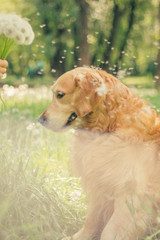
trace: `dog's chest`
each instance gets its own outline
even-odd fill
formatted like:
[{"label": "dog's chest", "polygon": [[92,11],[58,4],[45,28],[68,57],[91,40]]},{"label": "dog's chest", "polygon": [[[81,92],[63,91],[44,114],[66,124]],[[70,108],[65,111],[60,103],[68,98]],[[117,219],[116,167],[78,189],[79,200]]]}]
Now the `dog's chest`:
[{"label": "dog's chest", "polygon": [[153,147],[143,144],[131,144],[125,141],[114,135],[104,134],[106,135],[98,135],[90,133],[85,133],[79,134],[76,138],[73,151],[74,152],[73,159],[73,168],[77,175],[82,178],[82,183],[84,187],[87,191],[93,189],[96,191],[112,192],[116,192],[124,190],[124,189],[132,191],[137,190],[142,191],[146,188],[146,184],[148,180],[149,176],[153,169],[154,162],[155,156],[155,151],[153,151]]}]

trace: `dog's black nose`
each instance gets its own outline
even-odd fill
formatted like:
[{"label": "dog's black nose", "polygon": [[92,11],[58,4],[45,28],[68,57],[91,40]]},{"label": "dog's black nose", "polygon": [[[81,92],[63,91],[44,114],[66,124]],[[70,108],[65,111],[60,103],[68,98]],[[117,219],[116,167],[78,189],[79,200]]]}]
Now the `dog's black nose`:
[{"label": "dog's black nose", "polygon": [[43,115],[39,117],[38,121],[43,125],[45,125],[47,122],[47,117]]}]

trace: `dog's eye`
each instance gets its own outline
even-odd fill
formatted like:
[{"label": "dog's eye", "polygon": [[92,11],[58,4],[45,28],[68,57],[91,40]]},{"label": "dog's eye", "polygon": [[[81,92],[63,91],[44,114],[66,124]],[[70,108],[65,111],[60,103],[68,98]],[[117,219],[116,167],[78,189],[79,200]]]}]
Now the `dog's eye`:
[{"label": "dog's eye", "polygon": [[58,92],[57,94],[57,98],[60,99],[64,97],[65,95],[66,94],[62,92]]}]

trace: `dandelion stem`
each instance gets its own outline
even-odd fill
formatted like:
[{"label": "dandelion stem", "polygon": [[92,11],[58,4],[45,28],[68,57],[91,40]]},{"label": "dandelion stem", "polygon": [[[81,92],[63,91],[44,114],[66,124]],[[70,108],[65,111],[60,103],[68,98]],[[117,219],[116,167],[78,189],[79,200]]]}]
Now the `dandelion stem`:
[{"label": "dandelion stem", "polygon": [[6,42],[5,44],[6,40],[6,37],[2,35],[0,38],[0,58],[3,59],[3,53],[5,48]]},{"label": "dandelion stem", "polygon": [[0,93],[0,99],[3,105],[3,108],[6,108],[6,105]]}]

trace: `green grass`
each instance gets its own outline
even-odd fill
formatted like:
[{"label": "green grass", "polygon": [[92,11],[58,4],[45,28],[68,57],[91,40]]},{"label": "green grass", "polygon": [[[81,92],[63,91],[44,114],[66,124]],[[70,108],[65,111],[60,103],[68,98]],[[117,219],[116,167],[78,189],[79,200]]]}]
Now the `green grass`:
[{"label": "green grass", "polygon": [[38,76],[34,78],[25,77],[12,75],[9,75],[9,77],[0,80],[0,86],[3,86],[5,84],[11,85],[17,87],[21,84],[26,84],[30,86],[31,87],[38,87],[43,85],[48,86],[52,85],[55,80],[55,77],[48,76],[42,77],[38,77]]},{"label": "green grass", "polygon": [[123,83],[124,83],[129,86],[134,86],[138,88],[153,88],[154,86],[153,76],[152,75],[148,75],[146,76],[140,76],[128,77],[124,78]]},{"label": "green grass", "polygon": [[[17,89],[6,87],[5,92],[2,96],[5,102],[5,107],[0,103],[1,112],[0,113],[0,203],[0,240],[58,240],[67,235],[71,235],[77,231],[81,226],[84,220],[86,213],[86,204],[85,197],[83,193],[78,179],[74,178],[71,173],[69,162],[69,148],[72,138],[72,132],[66,132],[57,134],[43,128],[37,122],[38,117],[51,101],[51,95],[49,90],[45,87],[29,89],[25,86],[22,86]],[[155,106],[160,109],[160,93],[149,97],[148,92],[144,96]]]},{"label": "green grass", "polygon": [[[5,240],[31,239],[36,240],[57,240],[69,234],[73,234],[82,224],[85,214],[86,209],[85,204],[85,198],[83,194],[78,180],[71,175],[70,167],[68,162],[69,154],[69,145],[72,133],[57,134],[45,129],[37,123],[37,119],[41,112],[44,110],[51,100],[51,97],[46,89],[26,89],[23,96],[17,91],[13,97],[3,96],[5,108],[1,102],[0,125],[0,139],[1,143],[0,148],[0,239]],[[40,94],[42,97],[40,100]]]}]

